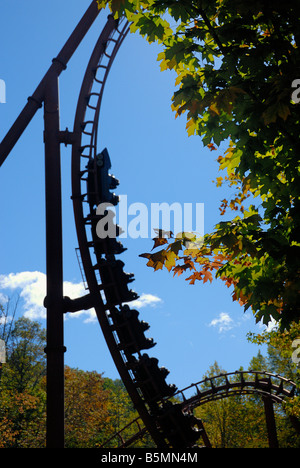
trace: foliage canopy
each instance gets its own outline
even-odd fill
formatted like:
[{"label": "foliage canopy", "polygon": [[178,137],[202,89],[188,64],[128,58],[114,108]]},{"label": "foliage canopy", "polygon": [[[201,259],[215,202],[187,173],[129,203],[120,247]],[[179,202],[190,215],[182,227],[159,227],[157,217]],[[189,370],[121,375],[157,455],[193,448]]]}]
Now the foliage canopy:
[{"label": "foliage canopy", "polygon": [[212,281],[213,277],[220,278],[233,288],[233,299],[252,309],[257,321],[263,321],[266,325],[272,319],[279,320],[283,329],[300,318],[299,292],[300,288],[299,267],[300,239],[299,192],[300,186],[299,145],[299,122],[298,91],[292,88],[300,77],[299,33],[300,5],[297,0],[268,0],[247,2],[240,0],[108,0],[98,1],[100,7],[108,5],[117,17],[125,14],[132,23],[131,31],[137,31],[150,42],[157,41],[163,49],[158,58],[162,70],[174,70],[177,76],[172,104],[176,117],[186,114],[188,135],[200,135],[204,145],[215,151],[226,147],[217,160],[221,174],[217,179],[217,187],[227,183],[235,192],[231,200],[221,200],[220,211],[223,217],[230,209],[234,215],[216,225],[214,232],[207,234],[200,242],[184,233],[170,240],[163,239],[155,240],[155,248],[163,244],[163,249],[142,255],[148,259],[148,265],[156,270],[164,267],[178,275],[188,271],[190,283]]},{"label": "foliage canopy", "polygon": [[[41,448],[45,446],[46,428],[46,403],[45,362],[42,344],[45,345],[45,331],[38,323],[22,318],[9,323],[12,334],[5,333],[8,324],[0,320],[0,336],[4,338],[8,349],[7,363],[0,367],[0,448]],[[91,372],[65,367],[65,428],[67,448],[97,448],[110,438],[109,447],[117,447],[120,442],[119,437],[112,437],[121,429],[128,427],[121,434],[127,441],[136,434],[138,425],[127,425],[138,416],[121,381],[105,378],[95,371]],[[214,447],[267,447],[267,441],[262,399],[256,396],[247,397],[240,395],[205,404],[196,409],[196,416],[202,418],[205,428]],[[294,325],[290,332],[280,333],[274,332],[251,337],[253,342],[268,345],[268,355],[264,358],[260,353],[250,362],[250,369],[258,371],[267,371],[282,375],[294,381],[299,389],[299,369],[291,360],[291,344],[295,336],[299,336],[299,326]],[[290,416],[300,421],[300,408],[299,395],[288,400],[283,406],[275,407],[280,447],[299,447],[299,438],[289,422]],[[153,442],[148,434],[141,440],[137,440],[134,446],[152,448]],[[210,377],[227,373],[215,363],[204,377]],[[0,310],[0,319],[4,317]],[[205,379],[203,390],[207,384]]]}]

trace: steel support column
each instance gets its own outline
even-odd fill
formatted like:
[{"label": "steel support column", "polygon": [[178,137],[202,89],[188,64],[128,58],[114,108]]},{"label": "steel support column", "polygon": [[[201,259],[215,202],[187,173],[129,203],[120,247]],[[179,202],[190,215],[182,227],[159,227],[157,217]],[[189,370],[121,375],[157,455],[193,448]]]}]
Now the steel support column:
[{"label": "steel support column", "polygon": [[63,291],[63,267],[62,234],[61,183],[60,148],[59,100],[58,78],[97,17],[100,12],[98,8],[97,0],[92,0],[91,4],[60,52],[53,60],[52,64],[12,126],[0,144],[0,168],[38,110],[44,105],[44,120],[45,130],[44,134],[45,150],[46,214],[46,242],[47,282],[47,296],[45,300],[45,306],[47,310],[47,346],[45,350],[47,354],[47,448],[64,448],[64,357],[63,316],[64,312]]},{"label": "steel support column", "polygon": [[44,107],[44,120],[45,130],[44,134],[45,152],[45,182],[46,204],[46,245],[47,293],[45,304],[47,311],[47,346],[45,350],[47,354],[47,448],[64,448],[64,442],[64,333],[63,328],[64,314],[63,291],[63,258],[62,235],[62,212],[61,189],[61,160],[59,135],[60,127],[58,77],[54,71],[49,75],[45,90]]},{"label": "steel support column", "polygon": [[268,434],[269,448],[279,448],[275,418],[273,402],[271,398],[267,397],[264,397],[263,399],[265,411],[266,420],[267,432]]}]

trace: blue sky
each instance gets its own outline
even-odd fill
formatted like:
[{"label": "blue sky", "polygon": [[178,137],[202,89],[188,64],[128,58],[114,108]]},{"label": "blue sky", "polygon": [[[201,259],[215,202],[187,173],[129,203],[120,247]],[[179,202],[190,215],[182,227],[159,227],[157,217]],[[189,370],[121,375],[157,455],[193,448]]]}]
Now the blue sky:
[{"label": "blue sky", "polygon": [[[218,176],[216,159],[222,153],[204,148],[199,137],[188,137],[185,128],[185,118],[177,119],[171,109],[171,98],[174,91],[174,75],[170,72],[162,72],[156,59],[159,49],[136,35],[129,35],[120,50],[110,74],[104,95],[99,140],[100,150],[107,146],[112,160],[112,173],[121,181],[116,193],[128,196],[128,204],[139,202],[148,206],[152,203],[205,203],[205,231],[209,232],[220,219],[218,207],[220,200],[230,193],[226,188],[218,189],[212,181]],[[190,286],[182,277],[174,278],[166,271],[153,272],[138,254],[150,251],[153,244],[151,239],[124,239],[123,244],[129,249],[121,258],[126,264],[126,271],[135,274],[133,288],[142,297],[136,305],[143,319],[151,325],[147,334],[158,344],[148,353],[159,359],[159,363],[170,370],[168,381],[182,388],[202,379],[203,375],[216,360],[228,373],[242,366],[248,367],[250,359],[258,353],[258,347],[247,342],[246,335],[249,331],[262,331],[250,312],[245,314],[239,305],[232,302],[230,290],[220,282]],[[0,231],[0,297],[21,294],[21,312],[45,324],[42,304],[45,280],[45,249],[43,115],[41,110],[34,118],[0,171],[1,226]],[[1,2],[0,33],[1,37],[0,58],[0,79],[6,82],[6,104],[0,104],[0,140],[4,137],[51,63],[52,58],[56,56],[91,2],[82,0],[41,2],[37,0],[29,0],[16,5],[12,2]],[[102,336],[100,328],[91,313],[67,315],[65,323],[66,364],[80,369],[101,371],[106,377],[117,378],[117,373]],[[106,19],[106,15],[102,12],[60,78],[61,129],[72,128],[81,83],[89,57]],[[70,178],[71,148],[62,146],[64,265],[65,294],[74,297],[84,292],[81,276],[75,253],[77,242],[72,208]]]}]

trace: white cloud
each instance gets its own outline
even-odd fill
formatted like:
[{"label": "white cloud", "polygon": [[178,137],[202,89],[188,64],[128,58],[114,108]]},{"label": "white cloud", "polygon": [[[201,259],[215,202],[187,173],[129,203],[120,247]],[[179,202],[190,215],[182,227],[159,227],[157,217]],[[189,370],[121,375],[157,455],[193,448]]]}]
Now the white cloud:
[{"label": "white cloud", "polygon": [[225,332],[231,330],[234,326],[232,318],[230,317],[228,313],[223,312],[219,314],[218,318],[212,320],[208,325],[214,327],[218,328],[219,333]]},{"label": "white cloud", "polygon": [[270,332],[277,328],[278,327],[278,323],[272,316],[268,324],[267,325],[263,323],[263,320],[261,320],[258,324],[259,328],[263,330],[263,331]]},{"label": "white cloud", "polygon": [[[46,274],[37,271],[33,272],[28,272],[12,273],[8,275],[0,275],[0,290],[20,291],[20,296],[24,302],[23,306],[24,312],[24,316],[33,320],[46,318],[46,311],[43,305],[44,299],[46,295]],[[64,296],[67,296],[73,299],[80,297],[88,293],[85,289],[83,283],[74,283],[69,281],[65,281],[63,287]],[[130,307],[141,308],[148,306],[154,307],[162,301],[159,297],[149,294],[142,294],[139,299],[129,303]],[[96,321],[96,315],[94,309],[89,309],[71,314],[67,314],[66,317],[85,317],[84,323]],[[0,301],[5,298],[4,294],[0,293]]]},{"label": "white cloud", "polygon": [[46,286],[46,275],[38,271],[30,272],[26,272],[16,273],[17,274],[11,273],[8,275],[0,275],[0,288],[13,291],[20,290],[20,296],[24,302],[24,315],[29,318],[36,319],[45,317],[45,310],[43,306],[43,301],[45,296]]},{"label": "white cloud", "polygon": [[130,307],[134,307],[139,309],[145,307],[149,306],[154,307],[163,301],[158,297],[150,294],[146,294],[144,293],[137,299],[129,303]]},{"label": "white cloud", "polygon": [[[46,295],[46,276],[44,273],[36,271],[32,272],[27,271],[14,274],[13,272],[8,275],[0,275],[0,288],[2,289],[14,291],[20,290],[20,296],[24,302],[23,309],[24,307],[24,316],[33,320],[47,317],[46,316],[46,311],[43,305],[44,299]],[[85,291],[82,283],[73,283],[66,281],[64,284],[64,295],[74,298],[79,297],[84,294]]]},{"label": "white cloud", "polygon": [[[128,303],[129,307],[133,309],[133,308],[140,309],[144,307],[154,307],[158,304],[162,302],[162,301],[159,297],[149,294],[141,294],[141,296],[137,299]],[[75,314],[71,314],[72,317],[76,317],[82,315],[87,315],[87,318],[83,321],[86,323],[97,321],[97,318],[94,309],[89,309],[91,310],[78,312]]]}]

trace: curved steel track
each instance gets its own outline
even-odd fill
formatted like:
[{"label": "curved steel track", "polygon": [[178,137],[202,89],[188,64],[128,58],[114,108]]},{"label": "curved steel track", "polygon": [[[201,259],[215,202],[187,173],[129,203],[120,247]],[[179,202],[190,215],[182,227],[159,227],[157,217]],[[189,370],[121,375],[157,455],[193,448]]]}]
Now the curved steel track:
[{"label": "curved steel track", "polygon": [[[97,42],[86,70],[79,97],[74,125],[72,149],[72,195],[76,228],[82,265],[89,294],[89,304],[93,304],[100,325],[109,350],[122,380],[140,417],[132,423],[138,425],[138,431],[126,442],[119,433],[122,446],[128,446],[148,431],[158,448],[171,447],[182,448],[194,446],[201,435],[206,446],[210,446],[202,422],[193,417],[192,413],[194,408],[210,401],[238,394],[258,393],[280,403],[284,397],[290,397],[295,390],[295,384],[281,377],[265,373],[255,373],[254,381],[249,379],[250,372],[237,372],[235,382],[229,381],[229,374],[216,376],[177,392],[175,385],[168,385],[165,380],[169,372],[164,368],[158,368],[158,360],[150,357],[141,351],[154,347],[154,342],[145,337],[144,332],[149,326],[138,320],[138,311],[132,311],[127,304],[138,296],[127,288],[133,277],[123,272],[124,263],[115,258],[124,251],[122,244],[114,239],[99,239],[96,231],[97,223],[103,218],[103,214],[98,214],[97,207],[102,203],[118,204],[118,198],[109,190],[104,190],[101,173],[106,169],[106,181],[111,180],[111,190],[119,184],[107,171],[110,167],[109,157],[105,150],[100,153],[98,149],[98,132],[101,106],[105,84],[115,57],[127,34],[130,26],[123,17],[118,22],[110,16]],[[194,392],[192,397],[186,398],[186,392]],[[292,390],[287,390],[286,383],[292,386]],[[273,382],[274,378],[279,379],[279,384]]]},{"label": "curved steel track", "polygon": [[[143,333],[149,326],[138,320],[138,311],[132,311],[126,304],[138,297],[135,293],[128,289],[127,285],[133,278],[123,272],[123,263],[115,259],[123,250],[122,244],[113,239],[99,239],[96,234],[96,226],[101,217],[97,213],[97,207],[100,203],[112,201],[103,196],[103,187],[99,186],[99,155],[97,145],[98,129],[101,105],[105,84],[114,59],[129,30],[129,25],[125,19],[116,22],[110,15],[95,47],[87,68],[80,93],[74,124],[72,152],[72,195],[76,228],[82,265],[91,300],[109,350],[123,382],[144,424],[158,447],[168,447],[176,444],[179,448],[193,445],[200,435],[200,431],[194,427],[198,422],[183,412],[178,413],[178,407],[169,403],[167,409],[164,402],[166,398],[172,396],[176,390],[175,385],[168,385],[165,380],[168,372],[164,367],[158,367],[158,360],[142,353],[142,350],[154,347],[153,341],[146,338]],[[175,418],[177,428],[170,439],[169,423]],[[111,194],[112,200],[117,203],[116,198]],[[110,161],[104,163],[110,167]]]},{"label": "curved steel track", "polygon": [[[253,371],[236,371],[231,373],[221,374],[203,380],[179,391],[174,394],[174,399],[179,399],[183,411],[191,411],[210,402],[234,396],[255,394],[270,399],[273,403],[282,404],[288,399],[294,397],[297,390],[294,382],[279,375],[261,371]],[[124,448],[132,446],[137,440],[141,440],[147,433],[147,429],[142,423],[141,418],[136,418],[120,430],[114,434],[102,444],[102,448],[114,446],[117,441],[119,448]],[[296,430],[299,434],[300,422],[291,417],[291,421]]]}]

